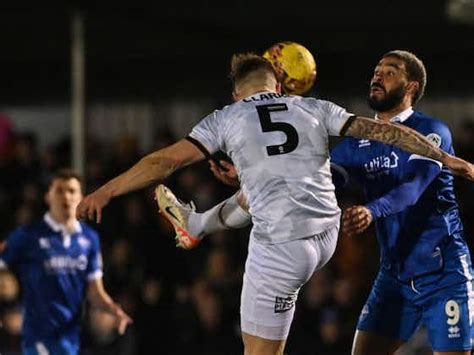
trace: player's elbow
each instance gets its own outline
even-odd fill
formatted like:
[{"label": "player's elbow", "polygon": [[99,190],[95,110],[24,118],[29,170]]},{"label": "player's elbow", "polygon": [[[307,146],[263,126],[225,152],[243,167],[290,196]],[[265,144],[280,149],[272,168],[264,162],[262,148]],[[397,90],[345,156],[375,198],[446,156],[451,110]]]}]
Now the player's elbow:
[{"label": "player's elbow", "polygon": [[407,198],[407,206],[411,206],[415,205],[418,201],[419,200],[419,196],[414,194],[413,195],[409,195]]},{"label": "player's elbow", "polygon": [[421,195],[415,191],[411,190],[407,190],[409,191],[401,191],[404,203],[403,204],[404,206],[409,207],[415,205],[418,201]]}]

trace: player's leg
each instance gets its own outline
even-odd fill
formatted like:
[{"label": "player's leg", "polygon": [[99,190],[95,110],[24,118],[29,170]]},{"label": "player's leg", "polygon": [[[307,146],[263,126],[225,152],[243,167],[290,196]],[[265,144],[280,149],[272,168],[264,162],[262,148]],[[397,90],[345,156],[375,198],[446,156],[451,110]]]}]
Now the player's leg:
[{"label": "player's leg", "polygon": [[326,264],[332,255],[337,243],[338,228],[333,228],[316,236],[304,239],[274,244],[262,244],[255,241],[253,234],[250,241],[248,258],[246,262],[241,301],[241,325],[246,355],[262,354],[281,355],[283,351],[293,318],[298,293],[302,285],[310,278],[314,271]]},{"label": "player's leg", "polygon": [[240,190],[233,195],[205,212],[201,213],[192,212],[189,216],[188,223],[190,232],[191,232],[201,238],[208,234],[227,229],[238,229],[248,226],[251,222],[251,217],[248,211],[248,208],[246,200],[241,190]]},{"label": "player's leg", "polygon": [[242,332],[242,336],[245,350],[243,355],[283,355],[286,342],[286,340],[271,340],[262,338]]},{"label": "player's leg", "polygon": [[376,355],[393,354],[402,344],[408,340],[415,331],[421,321],[422,309],[414,305],[409,298],[410,287],[407,283],[402,283],[392,276],[381,270],[378,275],[375,281],[368,299],[361,312],[357,326],[352,348],[352,355]]},{"label": "player's leg", "polygon": [[394,353],[404,342],[400,340],[389,337],[379,335],[375,333],[361,330],[356,330],[352,350],[352,355],[390,355]]},{"label": "player's leg", "polygon": [[240,190],[235,194],[204,213],[197,213],[191,208],[180,202],[171,191],[163,185],[159,185],[155,190],[156,199],[160,212],[173,226],[176,232],[176,237],[177,245],[186,249],[190,249],[196,247],[204,236],[211,233],[231,228],[235,229],[245,227],[251,223],[251,217],[248,211],[245,198]]}]

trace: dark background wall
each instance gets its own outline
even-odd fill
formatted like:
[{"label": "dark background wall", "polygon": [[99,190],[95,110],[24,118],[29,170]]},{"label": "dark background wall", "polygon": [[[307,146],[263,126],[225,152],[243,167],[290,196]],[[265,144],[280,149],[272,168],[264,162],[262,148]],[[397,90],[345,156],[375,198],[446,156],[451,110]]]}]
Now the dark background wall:
[{"label": "dark background wall", "polygon": [[448,3],[443,0],[419,1],[402,0],[396,1],[304,1],[280,3],[276,1],[244,1],[232,2],[212,0],[200,2],[173,1],[148,3],[117,1],[112,2],[86,1],[51,7],[46,5],[2,2],[0,6],[0,42],[2,46],[0,61],[0,74],[3,82],[0,93],[3,103],[11,104],[21,101],[68,100],[69,90],[70,16],[72,7],[81,8],[85,16],[86,36],[87,94],[89,99],[143,97],[222,95],[229,87],[226,78],[230,55],[235,52],[251,50],[261,52],[276,41],[291,40],[303,43],[315,54],[319,65],[318,90],[323,94],[330,94],[363,90],[377,58],[387,50],[398,48],[413,50],[423,58],[427,65],[430,76],[428,91],[434,95],[448,92],[457,94],[472,93],[474,53],[474,25],[456,23],[447,16]]}]

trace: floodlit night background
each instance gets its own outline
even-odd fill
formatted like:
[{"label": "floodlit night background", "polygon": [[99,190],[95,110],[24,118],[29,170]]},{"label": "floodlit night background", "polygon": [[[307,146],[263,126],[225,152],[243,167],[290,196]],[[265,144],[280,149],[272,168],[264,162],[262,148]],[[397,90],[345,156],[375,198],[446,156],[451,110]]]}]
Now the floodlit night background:
[{"label": "floodlit night background", "polygon": [[[411,50],[424,61],[429,76],[424,99],[414,108],[440,118],[452,128],[457,155],[474,162],[474,2],[468,0],[394,1],[296,1],[281,3],[269,1],[211,1],[197,2],[178,1],[145,3],[88,1],[64,4],[52,7],[42,4],[0,3],[0,240],[4,240],[12,229],[41,217],[45,210],[43,196],[48,178],[57,168],[74,165],[84,173],[87,193],[135,163],[141,156],[186,136],[194,124],[214,109],[231,103],[231,87],[228,75],[231,54],[249,51],[261,53],[274,43],[287,40],[301,43],[314,54],[317,64],[317,82],[311,94],[334,102],[357,114],[373,115],[365,100],[374,66],[384,53],[393,49]],[[104,282],[109,292],[136,320],[124,337],[117,337],[107,315],[97,311],[85,312],[83,323],[83,354],[242,354],[239,330],[239,298],[249,230],[219,232],[206,238],[199,248],[190,252],[175,249],[171,227],[157,214],[151,188],[115,200],[104,212],[104,223],[93,226],[100,232],[104,259]],[[359,237],[340,240],[333,260],[302,289],[287,348],[287,354],[349,354],[356,321],[378,268],[378,249],[373,228]],[[231,195],[235,189],[221,185],[203,163],[177,173],[165,182],[183,201],[194,200],[200,212]],[[0,280],[0,310],[0,354],[20,354],[21,288],[10,274],[2,272]],[[474,238],[474,185],[457,179],[456,184],[467,240]],[[74,17],[82,19],[84,65],[79,73],[72,62],[74,35],[72,21]],[[423,328],[399,354],[429,354]],[[355,185],[338,194],[341,208],[361,201],[361,192]],[[73,123],[82,109],[84,133],[83,146]],[[84,100],[78,100],[74,86],[84,82]]]}]

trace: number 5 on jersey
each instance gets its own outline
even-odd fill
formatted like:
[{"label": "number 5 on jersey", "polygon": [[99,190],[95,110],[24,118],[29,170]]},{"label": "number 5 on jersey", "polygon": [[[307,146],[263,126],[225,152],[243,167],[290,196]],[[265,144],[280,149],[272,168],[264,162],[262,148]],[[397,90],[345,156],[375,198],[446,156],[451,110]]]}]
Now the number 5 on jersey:
[{"label": "number 5 on jersey", "polygon": [[266,146],[268,156],[291,153],[293,151],[297,148],[299,141],[297,130],[291,124],[284,122],[272,122],[270,114],[273,112],[288,111],[288,108],[286,104],[270,104],[266,105],[260,105],[256,106],[263,133],[281,131],[288,137],[285,143],[277,145]]}]

